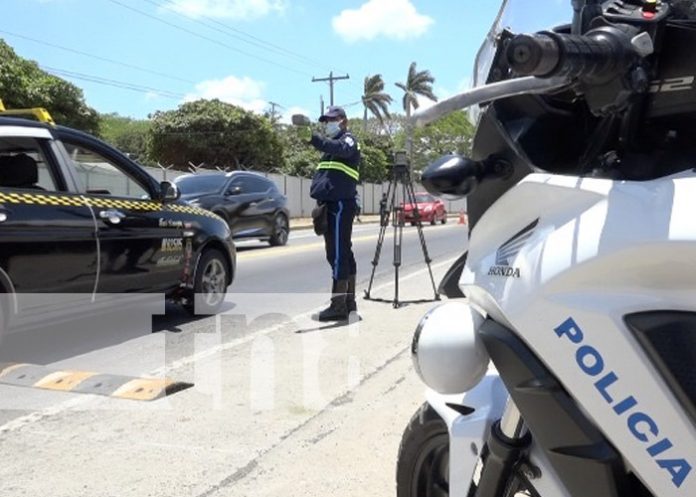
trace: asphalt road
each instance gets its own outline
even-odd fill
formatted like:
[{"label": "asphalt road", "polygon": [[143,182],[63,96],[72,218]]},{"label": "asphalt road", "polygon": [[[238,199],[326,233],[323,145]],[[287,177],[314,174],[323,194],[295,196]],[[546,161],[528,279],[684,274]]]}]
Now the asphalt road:
[{"label": "asphalt road", "polygon": [[[232,291],[236,293],[292,293],[296,292],[317,293],[330,291],[331,271],[325,257],[322,238],[317,236],[310,230],[292,231],[287,247],[273,248],[264,243],[244,242],[238,244],[238,271]],[[434,264],[463,250],[466,242],[467,226],[456,224],[456,219],[450,219],[448,224],[422,227],[426,248]],[[357,281],[363,289],[367,287],[373,266],[379,232],[379,224],[354,225],[353,238],[353,248],[358,269]],[[425,259],[416,227],[406,226],[403,230],[402,259],[402,270],[418,267],[425,267]],[[375,273],[376,279],[393,277],[394,243],[393,227],[389,226],[386,231],[379,262]]]},{"label": "asphalt road", "polygon": [[[295,231],[288,247],[270,248],[251,242],[240,244],[238,274],[222,315],[191,318],[177,307],[163,302],[145,303],[6,337],[0,345],[0,362],[27,362],[58,371],[89,371],[107,375],[163,378],[189,383],[192,387],[159,400],[148,402],[0,384],[0,495],[7,497],[49,495],[53,497],[286,496],[394,495],[394,465],[402,430],[423,398],[423,388],[413,371],[408,352],[413,330],[420,317],[434,304],[412,304],[396,310],[388,304],[359,300],[360,319],[355,315],[349,324],[321,324],[311,318],[327,301],[329,268],[323,258],[323,243],[310,232]],[[451,224],[424,228],[436,283],[465,247],[465,226]],[[415,228],[404,229],[404,262],[400,281],[403,298],[428,298],[432,292]],[[359,289],[364,289],[370,272],[379,226],[357,225],[354,240],[359,270]],[[372,295],[391,298],[394,289],[390,250],[386,250],[378,271]]]}]

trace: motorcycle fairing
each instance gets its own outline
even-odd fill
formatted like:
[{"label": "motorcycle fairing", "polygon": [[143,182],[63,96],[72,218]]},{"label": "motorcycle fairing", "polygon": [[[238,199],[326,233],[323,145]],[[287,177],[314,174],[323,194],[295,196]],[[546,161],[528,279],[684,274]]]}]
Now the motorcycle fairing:
[{"label": "motorcycle fairing", "polygon": [[[690,170],[644,183],[532,173],[493,204],[472,231],[467,264],[461,282],[465,295],[498,322],[515,330],[582,407],[654,494],[663,497],[696,496],[696,472],[690,470],[696,463],[696,428],[623,319],[628,314],[666,309],[696,312],[696,195],[696,174]],[[496,272],[499,248],[538,217],[539,222],[513,257],[508,257],[507,264],[518,271]],[[628,399],[636,400],[630,408],[621,403]]]}]

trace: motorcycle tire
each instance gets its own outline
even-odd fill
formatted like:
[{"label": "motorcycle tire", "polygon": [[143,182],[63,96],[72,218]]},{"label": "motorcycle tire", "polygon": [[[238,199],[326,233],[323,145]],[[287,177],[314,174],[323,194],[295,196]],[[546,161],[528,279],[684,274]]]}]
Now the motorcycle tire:
[{"label": "motorcycle tire", "polygon": [[424,403],[412,417],[403,434],[399,450],[396,472],[396,491],[397,497],[418,497],[434,495],[441,496],[449,495],[449,436],[446,424],[429,404]]}]

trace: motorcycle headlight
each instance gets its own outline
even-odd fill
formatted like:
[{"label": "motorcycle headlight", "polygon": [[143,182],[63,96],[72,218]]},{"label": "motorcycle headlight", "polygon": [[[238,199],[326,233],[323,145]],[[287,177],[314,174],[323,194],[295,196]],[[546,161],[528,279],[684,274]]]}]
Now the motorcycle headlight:
[{"label": "motorcycle headlight", "polygon": [[455,394],[467,392],[479,383],[486,373],[490,358],[478,334],[478,329],[484,321],[484,317],[465,303],[457,302],[449,302],[435,308],[428,312],[421,320],[416,329],[412,344],[412,359],[417,373],[423,382],[430,388],[441,394]]}]

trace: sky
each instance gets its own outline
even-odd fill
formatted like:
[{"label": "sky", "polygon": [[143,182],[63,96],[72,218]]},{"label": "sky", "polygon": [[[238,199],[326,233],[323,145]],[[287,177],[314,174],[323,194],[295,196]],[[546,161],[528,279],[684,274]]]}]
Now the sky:
[{"label": "sky", "polygon": [[44,69],[82,87],[87,104],[101,112],[143,119],[156,111],[176,109],[181,103],[199,98],[217,98],[259,113],[270,110],[272,101],[285,123],[293,113],[305,113],[315,120],[320,114],[321,98],[329,106],[330,94],[327,82],[312,82],[313,78],[348,75],[350,79],[335,81],[334,104],[343,105],[350,116],[362,116],[361,96],[365,76],[381,73],[394,100],[391,110],[402,113],[401,92],[393,83],[405,81],[410,63],[416,61],[418,70],[428,69],[435,78],[434,91],[442,99],[470,87],[474,57],[501,4],[493,0],[47,0],[1,0],[0,36],[22,57],[34,60]]}]

